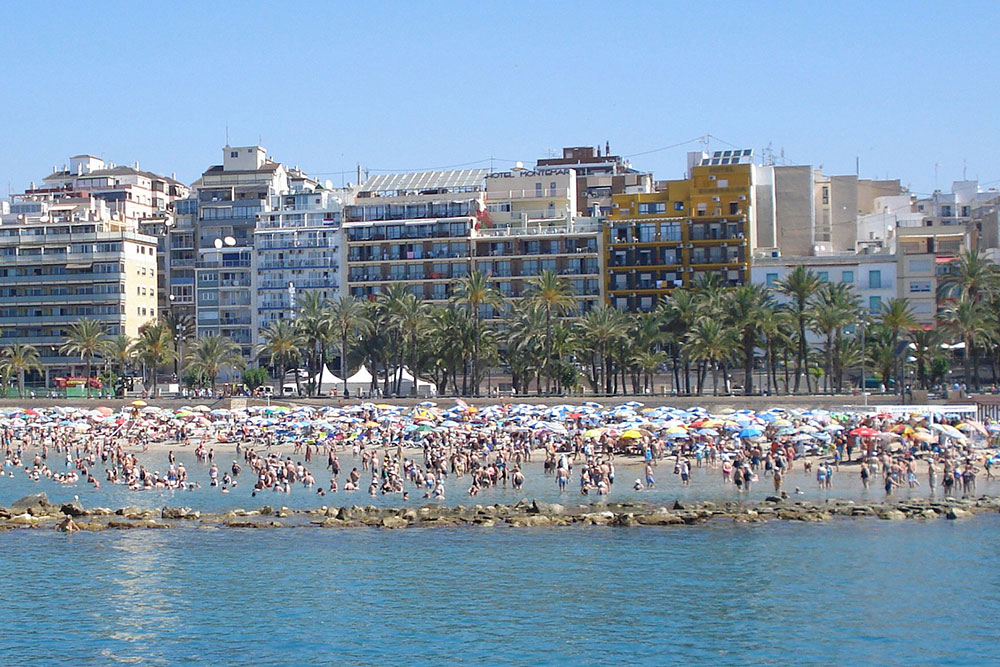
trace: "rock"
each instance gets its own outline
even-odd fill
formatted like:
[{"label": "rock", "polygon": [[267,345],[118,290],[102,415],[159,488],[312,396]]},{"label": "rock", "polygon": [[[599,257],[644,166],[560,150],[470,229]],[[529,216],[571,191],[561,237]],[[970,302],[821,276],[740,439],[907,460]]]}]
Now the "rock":
[{"label": "rock", "polygon": [[610,525],[618,527],[633,527],[639,525],[638,521],[633,513],[620,513],[615,515]]},{"label": "rock", "polygon": [[336,514],[336,518],[342,521],[350,520],[352,517],[349,509],[345,507],[340,507]]},{"label": "rock", "polygon": [[764,500],[765,502],[772,503],[779,503],[783,502],[783,499],[777,496],[767,496]]},{"label": "rock", "polygon": [[673,505],[673,510],[683,510],[687,509],[680,501],[675,499],[675,501]]},{"label": "rock", "polygon": [[161,511],[161,518],[167,520],[193,519],[198,517],[193,516],[191,508],[185,507],[170,507],[164,506]]},{"label": "rock", "polygon": [[563,505],[534,500],[530,509],[529,512],[536,514],[544,514],[549,516],[562,514],[565,509]]},{"label": "rock", "polygon": [[604,512],[590,513],[582,514],[580,517],[581,521],[587,524],[594,525],[608,525],[614,518],[614,514],[608,510]]},{"label": "rock", "polygon": [[407,508],[400,511],[398,516],[403,519],[407,521],[417,521],[418,518],[417,513],[413,508]]},{"label": "rock", "polygon": [[13,515],[12,514],[10,510],[6,508],[2,507],[0,507],[0,519],[4,519],[8,518]]},{"label": "rock", "polygon": [[679,516],[669,512],[665,510],[655,512],[648,514],[641,514],[635,517],[636,522],[640,525],[676,525],[685,523],[683,519]]},{"label": "rock", "polygon": [[410,523],[404,518],[396,516],[387,516],[382,519],[380,524],[382,528],[389,529],[406,528]]},{"label": "rock", "polygon": [[901,521],[906,519],[906,514],[899,510],[888,510],[882,512],[878,515],[880,519],[884,520],[893,521]]},{"label": "rock", "polygon": [[89,513],[79,501],[71,501],[73,502],[64,503],[60,508],[61,513],[68,516],[72,517],[87,516]]},{"label": "rock", "polygon": [[117,509],[114,513],[119,516],[141,515],[144,511],[142,509],[136,506],[128,506]]},{"label": "rock", "polygon": [[11,506],[12,515],[28,513],[33,514],[40,514],[52,506],[44,492],[42,493],[32,494],[21,498],[14,502]]},{"label": "rock", "polygon": [[270,516],[274,514],[274,511],[272,507],[265,505],[259,511],[260,516]]},{"label": "rock", "polygon": [[969,512],[961,508],[956,507],[952,507],[948,509],[945,515],[946,519],[953,520],[969,516]]},{"label": "rock", "polygon": [[36,525],[42,521],[38,518],[33,516],[27,512],[10,517],[7,521],[8,524],[18,526],[29,526]]}]

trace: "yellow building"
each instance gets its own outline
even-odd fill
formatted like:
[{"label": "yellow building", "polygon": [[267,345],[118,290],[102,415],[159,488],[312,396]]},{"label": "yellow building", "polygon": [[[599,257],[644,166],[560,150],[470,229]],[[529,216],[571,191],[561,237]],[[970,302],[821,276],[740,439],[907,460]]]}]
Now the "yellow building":
[{"label": "yellow building", "polygon": [[606,230],[607,303],[620,309],[646,311],[654,309],[660,298],[676,287],[692,285],[702,275],[717,274],[725,285],[741,285],[750,282],[750,258],[755,226],[753,217],[755,169],[749,151],[727,151],[735,156],[703,157],[691,166],[688,179],[659,182],[654,193],[615,195]]}]

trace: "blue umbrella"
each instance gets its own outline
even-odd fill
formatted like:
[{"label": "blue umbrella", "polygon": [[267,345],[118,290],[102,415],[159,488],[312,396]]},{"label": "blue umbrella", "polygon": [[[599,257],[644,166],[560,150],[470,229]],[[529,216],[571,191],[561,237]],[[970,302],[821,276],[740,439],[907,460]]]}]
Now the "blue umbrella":
[{"label": "blue umbrella", "polygon": [[738,436],[741,438],[748,438],[760,436],[764,432],[761,428],[754,426],[748,426],[739,431]]}]

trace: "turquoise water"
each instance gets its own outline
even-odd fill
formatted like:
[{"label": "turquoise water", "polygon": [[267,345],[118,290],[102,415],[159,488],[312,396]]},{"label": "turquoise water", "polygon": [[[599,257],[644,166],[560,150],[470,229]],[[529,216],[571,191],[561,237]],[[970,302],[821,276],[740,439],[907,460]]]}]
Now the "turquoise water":
[{"label": "turquoise water", "polygon": [[412,529],[406,531],[297,529],[267,531],[190,529],[63,534],[50,530],[24,530],[0,534],[0,609],[5,664],[398,664],[455,663],[576,664],[713,662],[720,664],[910,664],[919,663],[986,664],[1000,662],[997,626],[1000,613],[1000,516],[983,516],[972,520],[919,522],[835,521],[817,525],[779,522],[754,525],[712,524],[690,528]]}]

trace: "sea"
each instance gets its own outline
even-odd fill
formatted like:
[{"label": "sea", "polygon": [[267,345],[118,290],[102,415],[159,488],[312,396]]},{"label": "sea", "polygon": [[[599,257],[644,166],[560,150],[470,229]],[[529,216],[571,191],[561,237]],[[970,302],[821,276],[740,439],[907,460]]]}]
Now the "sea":
[{"label": "sea", "polygon": [[[484,527],[340,530],[305,526],[267,530],[183,526],[171,529],[64,534],[48,529],[0,532],[0,665],[117,664],[151,665],[196,664],[591,664],[1000,664],[1000,515],[982,515],[971,519],[891,522],[874,519],[841,519],[818,524],[713,522],[697,526],[625,528],[595,527],[532,528]],[[412,487],[410,500],[361,492],[323,495],[297,486],[290,494],[267,492],[252,498],[250,478],[226,494],[208,485],[207,469],[187,451],[178,452],[192,479],[203,485],[194,491],[133,492],[120,486],[35,482],[9,467],[0,479],[0,507],[24,495],[44,491],[54,503],[78,499],[89,508],[186,506],[211,513],[236,508],[425,504]],[[655,468],[656,488],[636,492],[631,486],[643,466],[621,462],[610,500],[660,504],[697,499],[758,501],[774,492],[766,478],[742,496],[712,468],[694,469],[691,486],[685,488],[666,462]],[[568,505],[598,501],[572,488],[562,495],[536,462],[529,469],[523,490],[496,488],[470,499],[462,480],[448,479],[446,505],[512,503],[535,497]],[[833,490],[820,490],[812,473],[794,472],[785,486],[795,497],[818,503],[829,497],[881,502],[884,490],[862,488],[855,468],[845,466],[834,478]],[[166,470],[165,451],[142,457],[151,470]],[[1000,482],[981,479],[978,493],[1000,495]],[[900,489],[897,496],[928,496],[928,488]],[[343,456],[344,473],[361,463]]]},{"label": "sea", "polygon": [[61,534],[53,530],[18,530],[0,534],[0,615],[4,665],[341,664],[687,664],[1000,664],[1000,516],[983,516],[959,521],[836,520],[820,524],[714,522],[696,527],[416,528],[407,530],[291,528],[272,530],[196,528]]}]

